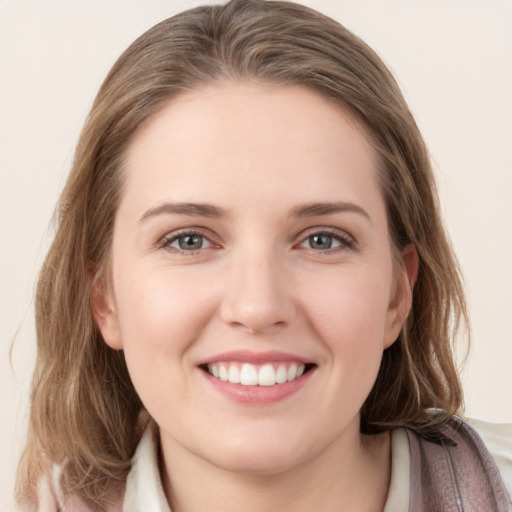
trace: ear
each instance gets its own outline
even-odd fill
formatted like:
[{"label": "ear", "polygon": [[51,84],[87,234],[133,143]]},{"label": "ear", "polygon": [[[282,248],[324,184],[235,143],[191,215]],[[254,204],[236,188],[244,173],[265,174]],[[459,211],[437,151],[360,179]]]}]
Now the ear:
[{"label": "ear", "polygon": [[120,350],[123,348],[118,319],[115,309],[111,284],[105,274],[103,269],[96,272],[91,280],[91,301],[93,316],[105,342],[109,346],[113,349]]},{"label": "ear", "polygon": [[419,259],[415,246],[409,243],[401,253],[401,262],[395,266],[395,283],[387,314],[386,331],[384,339],[384,348],[391,346],[396,340],[412,306],[413,291],[417,278],[419,266]]}]

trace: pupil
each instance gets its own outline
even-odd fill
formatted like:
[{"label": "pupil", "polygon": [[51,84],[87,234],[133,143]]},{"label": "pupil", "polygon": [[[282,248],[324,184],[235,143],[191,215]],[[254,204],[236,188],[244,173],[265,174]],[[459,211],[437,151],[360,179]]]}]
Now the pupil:
[{"label": "pupil", "polygon": [[332,245],[332,237],[329,235],[324,234],[320,234],[318,235],[314,235],[310,237],[310,243],[312,248],[325,249],[329,249]]},{"label": "pupil", "polygon": [[195,235],[186,235],[179,238],[179,245],[181,249],[188,250],[200,249],[202,245],[202,237]]}]

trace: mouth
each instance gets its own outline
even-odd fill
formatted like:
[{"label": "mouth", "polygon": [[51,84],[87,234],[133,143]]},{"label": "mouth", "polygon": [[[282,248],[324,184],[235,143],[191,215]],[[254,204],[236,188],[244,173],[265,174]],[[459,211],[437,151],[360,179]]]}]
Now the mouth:
[{"label": "mouth", "polygon": [[314,363],[306,363],[295,361],[266,362],[262,364],[254,364],[245,362],[231,361],[219,361],[212,363],[206,363],[198,366],[210,376],[223,382],[227,382],[244,386],[257,386],[264,387],[279,386],[286,383],[296,381],[316,367]]}]

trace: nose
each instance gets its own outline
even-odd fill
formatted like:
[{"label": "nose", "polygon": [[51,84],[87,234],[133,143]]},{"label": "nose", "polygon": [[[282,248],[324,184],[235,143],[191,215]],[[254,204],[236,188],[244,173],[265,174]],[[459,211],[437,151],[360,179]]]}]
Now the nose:
[{"label": "nose", "polygon": [[222,320],[230,326],[244,330],[251,334],[270,334],[280,331],[290,323],[295,313],[291,282],[275,254],[258,252],[248,256],[233,257],[229,265],[230,269],[225,284],[225,291],[221,309]]}]

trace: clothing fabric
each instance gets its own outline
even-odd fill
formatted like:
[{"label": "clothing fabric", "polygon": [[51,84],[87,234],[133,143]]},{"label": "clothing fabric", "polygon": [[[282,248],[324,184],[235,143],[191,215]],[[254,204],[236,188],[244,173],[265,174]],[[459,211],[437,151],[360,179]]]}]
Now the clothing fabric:
[{"label": "clothing fabric", "polygon": [[[384,512],[512,512],[512,424],[493,424],[471,420],[463,435],[456,429],[447,429],[441,443],[435,439],[428,439],[402,427],[391,432],[391,481]],[[171,512],[164,493],[159,473],[157,432],[151,425],[146,430],[137,448],[127,480],[124,501],[113,506],[108,512]],[[499,479],[496,488],[505,490],[500,505],[494,505],[490,508],[479,508],[478,503],[461,501],[458,497],[449,495],[452,480],[464,479],[468,469],[475,470],[485,492],[489,489],[489,483],[482,480],[482,475],[491,473],[491,477]],[[422,489],[428,487],[429,471],[438,471],[439,460],[447,459],[453,458],[453,464],[444,465],[444,471],[455,471],[446,475],[447,488],[442,491],[436,490],[434,494],[439,497],[445,491],[449,497],[443,503],[424,497]],[[74,512],[86,510],[73,501],[67,501],[57,494],[51,493],[43,484],[39,512]],[[462,446],[465,442],[461,435],[473,436],[478,449],[468,448],[475,459],[460,458],[461,451],[455,445]],[[486,472],[481,472],[478,466],[480,460],[485,458]],[[54,486],[58,480],[58,472],[53,477]],[[438,482],[444,482],[443,477],[437,476]],[[439,446],[433,450],[430,444]],[[483,493],[475,492],[478,497]]]},{"label": "clothing fabric", "polygon": [[481,511],[512,512],[512,504],[499,471],[494,460],[475,430],[461,420],[453,417],[451,421],[434,434],[424,434],[407,431],[409,441],[411,477],[410,487],[411,491],[410,509],[416,512],[452,511]]},{"label": "clothing fabric", "polygon": [[[171,512],[164,494],[158,471],[156,440],[152,431],[147,430],[134,457],[134,464],[128,480],[123,512],[139,512],[143,510],[150,512]],[[392,471],[390,487],[385,507],[383,512],[419,512],[416,499],[411,503],[411,485],[414,481],[416,476],[421,476],[411,463],[411,439],[417,438],[405,429],[395,429],[392,433]],[[511,497],[512,493],[512,425],[505,424],[499,425],[475,421],[470,424],[477,430],[497,466],[500,475],[508,495],[508,508],[485,509],[471,508],[464,508],[464,503],[458,508],[424,508],[430,512],[465,512],[469,511],[502,512],[512,511]],[[436,507],[435,503],[426,505]]]},{"label": "clothing fabric", "polygon": [[[457,455],[458,446],[442,446],[436,456],[440,454],[447,460],[442,466],[451,468],[450,458],[455,466],[456,473],[445,475],[446,486],[444,490],[432,492],[427,489],[430,476],[427,474],[433,470],[433,465],[425,464],[425,457],[418,457],[418,446],[411,447],[411,441],[418,443],[418,436],[411,436],[411,432],[406,429],[397,429],[392,432],[392,471],[390,488],[384,512],[420,512],[424,510],[430,512],[491,512],[512,511],[512,424],[493,424],[471,419],[464,430],[470,430],[485,447],[484,455],[492,456],[490,463],[496,466],[497,474],[506,493],[502,500],[506,504],[496,505],[484,509],[477,504],[459,500],[457,495],[449,496],[448,503],[436,503],[435,498],[448,491],[454,491],[453,481],[459,479],[456,486],[464,486],[464,470],[474,470],[478,479],[484,486],[484,490],[475,489],[472,495],[481,496],[487,492],[489,483],[482,480],[483,474],[478,459],[470,461]],[[438,483],[443,481],[443,476],[439,474],[435,476]],[[462,443],[458,435],[452,441]],[[439,471],[439,465],[435,468]]]}]

